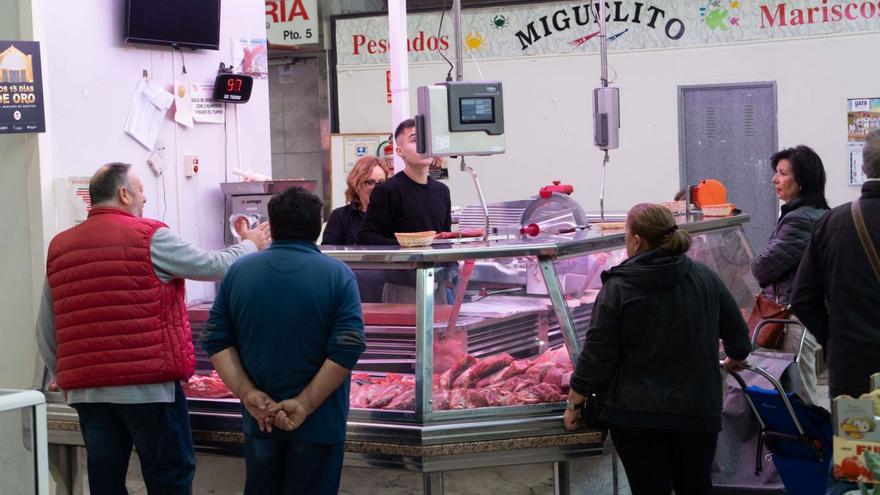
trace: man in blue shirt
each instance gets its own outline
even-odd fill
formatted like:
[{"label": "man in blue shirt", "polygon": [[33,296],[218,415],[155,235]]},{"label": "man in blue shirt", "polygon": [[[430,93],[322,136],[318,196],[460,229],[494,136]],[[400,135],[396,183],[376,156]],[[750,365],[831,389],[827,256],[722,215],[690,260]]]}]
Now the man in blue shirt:
[{"label": "man in blue shirt", "polygon": [[202,344],[224,382],[242,400],[245,441],[246,481],[245,494],[334,494],[338,491],[349,404],[349,374],[365,348],[363,322],[358,289],[354,275],[346,265],[321,253],[315,243],[321,230],[321,200],[302,189],[292,188],[274,196],[267,207],[273,243],[266,251],[242,258],[229,269],[221,284],[202,338]]}]

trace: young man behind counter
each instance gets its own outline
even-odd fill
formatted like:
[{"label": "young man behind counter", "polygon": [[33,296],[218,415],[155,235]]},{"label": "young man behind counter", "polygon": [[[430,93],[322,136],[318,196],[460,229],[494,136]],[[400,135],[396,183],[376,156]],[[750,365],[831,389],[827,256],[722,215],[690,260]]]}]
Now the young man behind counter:
[{"label": "young man behind counter", "polygon": [[443,232],[451,230],[451,205],[450,192],[447,186],[429,176],[429,168],[433,159],[420,156],[416,149],[415,121],[410,118],[399,124],[395,132],[396,151],[405,163],[405,169],[375,188],[370,197],[370,205],[357,238],[357,245],[397,245],[395,233],[430,231]]}]

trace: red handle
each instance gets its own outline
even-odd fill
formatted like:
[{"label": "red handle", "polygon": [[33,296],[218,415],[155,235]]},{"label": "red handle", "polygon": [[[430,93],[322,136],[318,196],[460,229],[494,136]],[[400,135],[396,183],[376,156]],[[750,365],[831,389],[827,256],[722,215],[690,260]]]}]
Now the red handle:
[{"label": "red handle", "polygon": [[565,194],[572,194],[574,189],[572,185],[566,184],[561,184],[559,180],[554,180],[552,185],[544,186],[539,190],[539,196],[544,199],[550,198],[553,192],[557,192]]},{"label": "red handle", "polygon": [[533,223],[528,225],[521,228],[520,233],[526,235],[533,237],[537,236],[540,232],[540,229],[538,225]]}]

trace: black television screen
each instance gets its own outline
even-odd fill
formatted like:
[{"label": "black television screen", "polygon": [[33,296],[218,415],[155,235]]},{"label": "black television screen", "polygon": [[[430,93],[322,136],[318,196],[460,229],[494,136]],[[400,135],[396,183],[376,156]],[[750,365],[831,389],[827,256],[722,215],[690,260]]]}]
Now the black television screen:
[{"label": "black television screen", "polygon": [[220,20],[221,0],[127,0],[126,5],[124,42],[141,43],[219,50]]}]

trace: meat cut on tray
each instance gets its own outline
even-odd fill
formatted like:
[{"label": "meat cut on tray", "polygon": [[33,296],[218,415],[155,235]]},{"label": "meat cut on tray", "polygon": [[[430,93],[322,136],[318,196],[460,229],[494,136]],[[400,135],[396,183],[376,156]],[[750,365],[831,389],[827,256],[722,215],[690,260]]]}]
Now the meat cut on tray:
[{"label": "meat cut on tray", "polygon": [[479,237],[483,237],[485,231],[481,228],[474,229],[462,229],[458,231],[452,232],[440,232],[436,234],[434,238],[439,240],[446,239],[466,238]]},{"label": "meat cut on tray", "polygon": [[[451,368],[443,373],[434,375],[432,379],[432,405],[434,410],[452,410],[556,402],[565,400],[572,367],[568,354],[564,348],[546,352],[536,358],[516,360],[506,353],[480,358],[470,355],[461,356]],[[365,373],[359,373],[352,376],[351,395],[351,407],[394,410],[413,410],[415,403],[415,382],[413,377],[389,373],[383,377],[373,377]]]},{"label": "meat cut on tray", "polygon": [[230,398],[235,397],[219,376],[217,372],[212,370],[210,374],[204,375],[195,374],[188,380],[181,385],[187,398],[215,399]]}]

